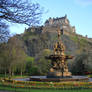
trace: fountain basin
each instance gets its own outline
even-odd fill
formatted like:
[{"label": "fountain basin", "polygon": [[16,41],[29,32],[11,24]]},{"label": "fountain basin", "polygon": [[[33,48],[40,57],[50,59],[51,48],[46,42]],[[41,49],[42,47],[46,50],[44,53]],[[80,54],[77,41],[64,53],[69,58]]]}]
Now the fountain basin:
[{"label": "fountain basin", "polygon": [[85,82],[89,81],[89,78],[85,76],[73,76],[69,77],[57,78],[47,78],[47,76],[31,76],[29,80],[30,81],[35,81],[48,82],[60,82],[73,81],[85,81]]}]

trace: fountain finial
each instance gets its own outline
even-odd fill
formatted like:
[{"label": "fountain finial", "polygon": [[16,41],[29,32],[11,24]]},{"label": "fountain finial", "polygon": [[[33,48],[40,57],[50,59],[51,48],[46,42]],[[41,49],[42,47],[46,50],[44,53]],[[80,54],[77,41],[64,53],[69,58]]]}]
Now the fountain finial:
[{"label": "fountain finial", "polygon": [[58,40],[60,40],[61,34],[60,28],[59,27],[57,31],[58,35]]}]

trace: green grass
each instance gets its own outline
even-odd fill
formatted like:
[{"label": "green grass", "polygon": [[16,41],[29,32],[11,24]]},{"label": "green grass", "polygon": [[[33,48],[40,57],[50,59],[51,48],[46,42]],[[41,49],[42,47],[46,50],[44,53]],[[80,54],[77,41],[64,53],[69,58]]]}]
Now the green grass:
[{"label": "green grass", "polygon": [[18,92],[92,92],[92,89],[77,89],[73,90],[75,89],[70,90],[56,89],[39,89],[25,88],[14,88],[4,87],[0,87],[0,90],[15,91]]},{"label": "green grass", "polygon": [[[11,77],[14,78],[25,78],[29,76],[23,75],[24,76],[19,75],[15,75]],[[7,73],[6,77],[4,74],[0,74],[0,78],[6,78],[4,77],[8,78],[9,76]]]},{"label": "green grass", "polygon": [[11,77],[14,78],[27,78],[29,76],[23,75],[24,76],[19,75],[15,75]]},{"label": "green grass", "polygon": [[88,78],[92,78],[92,74],[86,76],[90,77]]},{"label": "green grass", "polygon": [[8,75],[5,76],[4,74],[0,74],[0,78],[4,78],[10,76]]}]

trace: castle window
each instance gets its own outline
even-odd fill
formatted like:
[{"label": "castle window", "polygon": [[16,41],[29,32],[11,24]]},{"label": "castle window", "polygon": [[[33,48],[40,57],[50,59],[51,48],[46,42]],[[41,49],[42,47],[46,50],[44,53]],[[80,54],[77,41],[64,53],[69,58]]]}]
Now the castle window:
[{"label": "castle window", "polygon": [[61,29],[61,33],[63,36],[63,29]]}]

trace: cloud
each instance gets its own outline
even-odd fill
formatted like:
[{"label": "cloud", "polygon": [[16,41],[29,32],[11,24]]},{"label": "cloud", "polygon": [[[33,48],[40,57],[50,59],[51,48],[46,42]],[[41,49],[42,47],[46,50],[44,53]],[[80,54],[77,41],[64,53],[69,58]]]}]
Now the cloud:
[{"label": "cloud", "polygon": [[83,6],[87,6],[92,5],[92,0],[75,0],[75,4],[76,3]]}]

